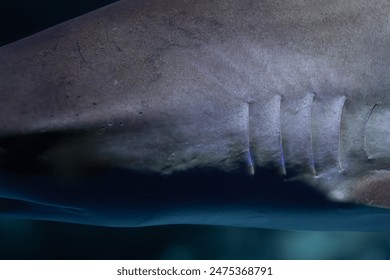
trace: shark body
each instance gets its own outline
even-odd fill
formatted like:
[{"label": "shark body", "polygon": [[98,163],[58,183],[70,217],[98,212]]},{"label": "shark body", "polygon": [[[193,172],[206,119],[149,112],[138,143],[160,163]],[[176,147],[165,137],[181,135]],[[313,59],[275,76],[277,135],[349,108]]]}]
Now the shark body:
[{"label": "shark body", "polygon": [[267,1],[136,1],[124,0],[0,48],[0,215],[4,216],[123,227],[169,224],[202,224],[314,230],[377,230],[390,228],[390,25],[390,2],[383,0],[369,1]]}]

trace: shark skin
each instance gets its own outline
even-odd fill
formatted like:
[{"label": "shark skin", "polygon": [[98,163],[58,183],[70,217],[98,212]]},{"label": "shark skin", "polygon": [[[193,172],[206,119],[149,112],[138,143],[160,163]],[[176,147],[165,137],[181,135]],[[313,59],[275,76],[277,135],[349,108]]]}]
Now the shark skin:
[{"label": "shark skin", "polygon": [[123,0],[0,48],[0,216],[119,227],[132,227],[171,224],[199,224],[306,230],[390,230],[390,2],[385,0],[363,1],[244,0],[240,1],[171,0],[157,1]]}]

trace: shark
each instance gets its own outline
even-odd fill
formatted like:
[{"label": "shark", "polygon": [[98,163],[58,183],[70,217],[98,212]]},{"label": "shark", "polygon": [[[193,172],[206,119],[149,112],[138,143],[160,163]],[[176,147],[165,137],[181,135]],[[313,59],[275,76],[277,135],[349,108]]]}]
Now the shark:
[{"label": "shark", "polygon": [[363,1],[331,0],[245,0],[241,1],[201,0],[122,0],[0,48],[0,217],[56,221],[114,227],[134,227],[173,224],[195,224],[303,230],[349,230],[364,231],[390,230],[390,2],[386,0]]}]

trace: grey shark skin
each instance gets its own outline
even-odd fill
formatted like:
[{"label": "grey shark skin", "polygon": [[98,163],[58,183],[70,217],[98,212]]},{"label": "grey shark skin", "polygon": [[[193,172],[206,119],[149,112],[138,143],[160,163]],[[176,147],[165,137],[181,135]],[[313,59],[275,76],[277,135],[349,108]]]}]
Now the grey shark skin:
[{"label": "grey shark skin", "polygon": [[390,54],[390,2],[385,0],[363,1],[246,0],[242,1],[138,1],[124,0],[0,48],[0,216],[126,227],[168,224],[202,224],[314,230],[390,230]]}]

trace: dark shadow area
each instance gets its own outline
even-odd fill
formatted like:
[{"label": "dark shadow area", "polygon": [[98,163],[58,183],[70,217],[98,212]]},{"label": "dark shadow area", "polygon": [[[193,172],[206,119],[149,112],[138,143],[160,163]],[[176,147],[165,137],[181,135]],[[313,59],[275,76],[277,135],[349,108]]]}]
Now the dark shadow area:
[{"label": "dark shadow area", "polygon": [[[267,227],[277,229],[335,230],[389,230],[388,210],[332,202],[316,189],[296,180],[289,181],[270,170],[257,170],[254,176],[247,175],[239,169],[229,172],[206,168],[199,168],[168,175],[151,174],[146,172],[113,168],[108,161],[96,162],[92,166],[83,164],[83,169],[74,177],[68,177],[63,173],[57,173],[44,154],[52,148],[79,136],[85,132],[69,130],[65,132],[54,132],[5,138],[0,139],[0,147],[3,151],[0,176],[0,216],[5,217],[17,217],[107,226],[123,226],[128,227],[167,224],[193,224],[232,225],[248,227]],[[72,160],[76,162],[83,157],[70,151],[69,157],[61,157],[62,161]]]}]

